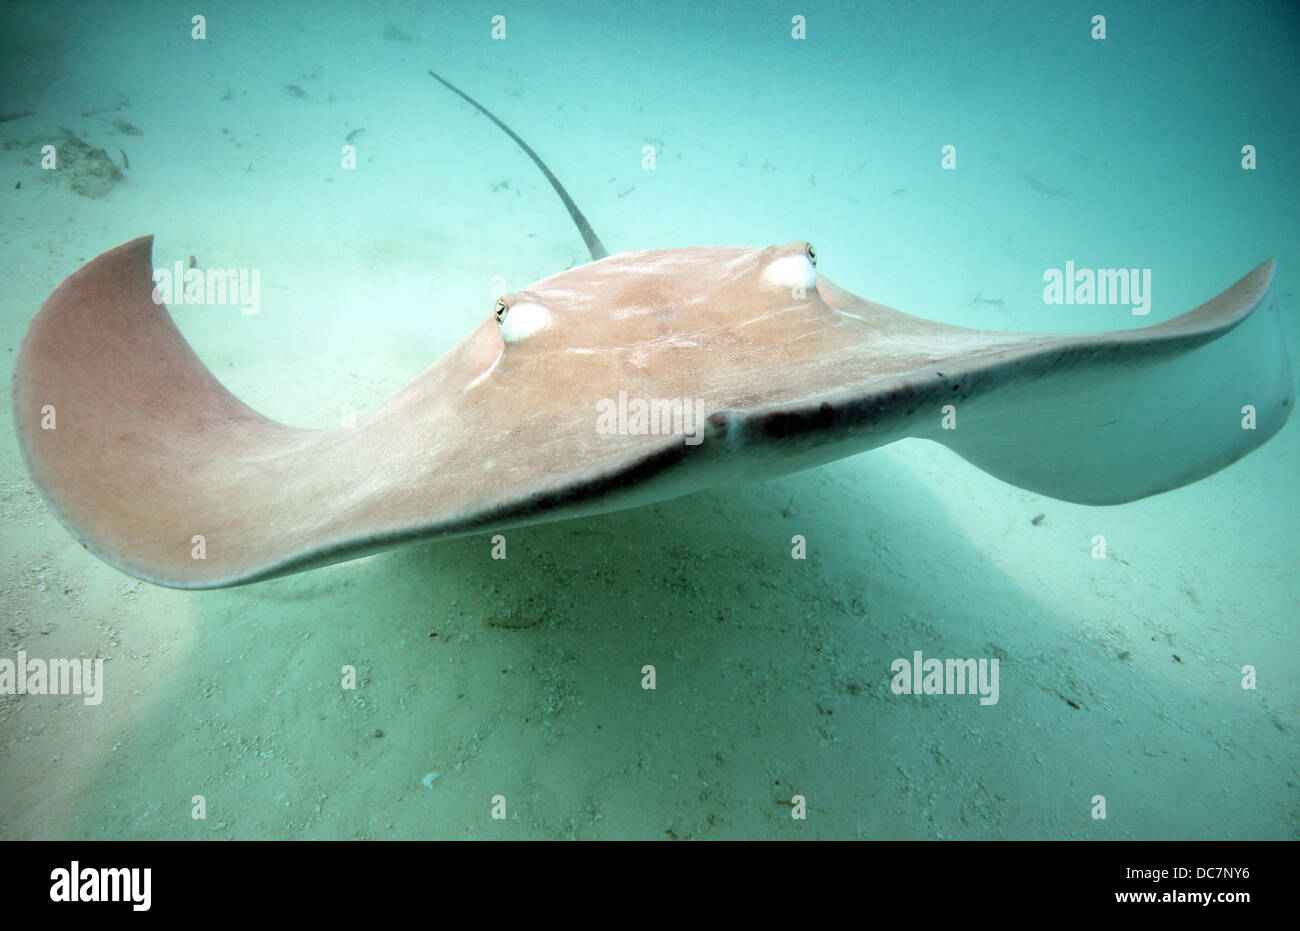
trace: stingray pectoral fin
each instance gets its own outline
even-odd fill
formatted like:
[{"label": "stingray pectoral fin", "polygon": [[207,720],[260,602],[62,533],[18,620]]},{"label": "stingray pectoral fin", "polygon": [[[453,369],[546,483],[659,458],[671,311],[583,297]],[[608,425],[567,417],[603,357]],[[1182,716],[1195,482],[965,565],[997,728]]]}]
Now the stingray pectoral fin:
[{"label": "stingray pectoral fin", "polygon": [[[284,523],[277,496],[268,491],[302,465],[295,455],[323,431],[298,430],[263,418],[228,392],[193,353],[162,304],[154,302],[151,257],[152,237],[142,237],[107,251],[69,276],[46,300],[25,336],[14,373],[13,403],[16,432],[31,475],[54,513],[83,545],[112,564],[144,579],[178,587],[206,587],[243,574],[277,544],[289,549],[293,526]],[[217,554],[231,551],[236,540],[247,549],[238,564]]]},{"label": "stingray pectoral fin", "polygon": [[1284,425],[1294,404],[1294,387],[1281,327],[1271,290],[1273,263],[1269,260],[1212,300],[1187,313],[1154,326],[1101,334],[1036,338],[1005,361],[972,370],[962,388],[970,400],[954,400],[955,429],[944,429],[937,415],[925,436],[942,442],[978,467],[1010,483],[1058,499],[1093,505],[1119,504],[1188,484],[1226,467],[1265,442]]},{"label": "stingray pectoral fin", "polygon": [[470,459],[444,395],[447,383],[462,384],[492,364],[501,341],[494,328],[478,330],[379,411],[374,425],[310,431],[280,424],[258,414],[223,387],[188,345],[164,305],[154,300],[150,236],[108,250],[70,275],[45,301],[24,338],[12,381],[16,434],[33,480],[59,521],[89,550],[117,568],[156,584],[185,589],[214,588],[249,582],[377,551],[400,541],[473,527],[492,501],[470,502],[439,475],[458,476],[438,454]]}]

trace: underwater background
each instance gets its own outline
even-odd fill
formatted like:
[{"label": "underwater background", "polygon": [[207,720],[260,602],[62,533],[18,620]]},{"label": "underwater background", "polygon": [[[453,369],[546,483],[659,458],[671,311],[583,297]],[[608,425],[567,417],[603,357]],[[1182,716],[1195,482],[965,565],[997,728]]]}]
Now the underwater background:
[{"label": "underwater background", "polygon": [[[1123,507],[1063,504],[1001,483],[938,445],[913,439],[790,477],[600,517],[510,531],[508,560],[493,560],[487,534],[421,545],[239,589],[181,593],[136,581],[94,558],[63,530],[31,484],[7,416],[0,431],[0,656],[104,657],[106,697],[0,695],[0,838],[900,838],[1249,839],[1300,835],[1300,639],[1297,635],[1298,425],[1212,478]],[[199,356],[238,397],[273,420],[319,428],[385,401],[491,312],[494,296],[588,260],[582,240],[545,178],[500,130],[427,75],[431,67],[491,109],[547,160],[610,250],[813,241],[821,270],[847,289],[921,317],[985,329],[1079,332],[1138,326],[1128,306],[1044,304],[1043,270],[1065,265],[1152,269],[1151,323],[1196,307],[1270,256],[1278,261],[1274,292],[1293,359],[1300,358],[1300,14],[1291,2],[683,2],[648,3],[7,3],[0,7],[0,349],[6,410],[13,362],[25,329],[49,291],[86,260],[117,243],[153,232],[155,263],[260,269],[261,310],[181,305],[172,314]],[[924,656],[998,658],[1001,697],[894,695],[891,662]],[[63,172],[41,171],[44,144],[67,155]],[[807,538],[808,559],[790,559],[792,535]],[[1092,559],[1094,536],[1106,536],[1108,558]],[[641,688],[644,665],[657,668],[657,688]],[[343,666],[357,668],[356,688],[341,688]]]}]

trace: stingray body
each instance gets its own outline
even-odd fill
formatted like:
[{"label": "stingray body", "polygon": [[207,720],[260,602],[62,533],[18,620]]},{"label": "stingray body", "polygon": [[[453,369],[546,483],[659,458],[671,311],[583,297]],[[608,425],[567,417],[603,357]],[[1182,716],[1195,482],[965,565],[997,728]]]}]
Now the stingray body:
[{"label": "stingray body", "polygon": [[192,351],[153,292],[151,237],[112,248],[69,276],[44,303],[23,341],[13,381],[16,430],[32,477],[59,520],[90,550],[127,573],[173,588],[211,588],[245,583],[363,555],[402,543],[597,513],[801,470],[911,436],[941,441],[983,470],[1037,493],[1088,504],[1123,503],[1195,481],[1242,457],[1282,428],[1293,402],[1293,387],[1266,262],[1206,304],[1158,325],[1101,334],[1043,335],[970,330],[920,319],[855,296],[819,274],[811,246],[800,241],[766,248],[695,248],[624,252],[575,267],[505,296],[463,340],[390,400],[349,427],[303,430],[263,418],[228,392]]}]

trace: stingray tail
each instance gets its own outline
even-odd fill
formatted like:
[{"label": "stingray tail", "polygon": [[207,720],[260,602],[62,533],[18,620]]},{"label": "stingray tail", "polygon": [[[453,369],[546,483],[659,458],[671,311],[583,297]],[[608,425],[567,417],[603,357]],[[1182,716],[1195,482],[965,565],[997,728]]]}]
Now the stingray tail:
[{"label": "stingray tail", "polygon": [[1046,338],[1044,351],[1017,363],[1018,371],[1006,382],[955,406],[955,429],[939,429],[925,435],[944,443],[983,470],[1013,484],[1058,499],[1092,505],[1119,504],[1188,484],[1222,469],[1264,443],[1284,425],[1294,404],[1294,386],[1279,318],[1272,295],[1273,262],[1269,260],[1214,299],[1181,316],[1153,326],[1101,335]]},{"label": "stingray tail", "polygon": [[586,218],[556,176],[530,146],[507,125],[476,100],[429,68],[427,73],[474,107],[508,135],[536,165],[548,180],[565,206],[585,242],[593,261],[607,257],[609,253]]}]

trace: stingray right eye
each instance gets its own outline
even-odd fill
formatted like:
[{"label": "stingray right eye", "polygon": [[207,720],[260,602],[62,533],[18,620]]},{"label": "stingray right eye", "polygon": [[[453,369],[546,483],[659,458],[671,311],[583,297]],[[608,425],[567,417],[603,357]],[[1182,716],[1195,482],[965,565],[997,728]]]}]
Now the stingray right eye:
[{"label": "stingray right eye", "polygon": [[497,300],[495,307],[495,315],[499,325],[504,325],[509,309],[503,300]]}]

